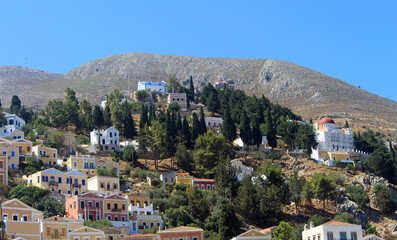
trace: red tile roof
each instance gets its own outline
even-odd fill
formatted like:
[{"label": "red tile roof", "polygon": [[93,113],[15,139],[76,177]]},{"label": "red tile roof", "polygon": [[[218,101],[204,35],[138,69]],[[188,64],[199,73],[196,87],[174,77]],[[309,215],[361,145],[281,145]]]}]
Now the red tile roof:
[{"label": "red tile roof", "polygon": [[355,225],[353,224],[343,222],[335,221],[331,220],[333,221],[330,221],[324,224],[325,225]]},{"label": "red tile roof", "polygon": [[265,233],[270,232],[272,229],[277,227],[278,226],[274,226],[260,230],[260,232]]},{"label": "red tile roof", "polygon": [[180,226],[178,227],[162,230],[161,230],[157,233],[172,232],[176,232],[193,231],[205,231],[201,228],[190,227],[184,226]]},{"label": "red tile roof", "polygon": [[135,235],[131,235],[122,237],[119,238],[126,238],[141,237],[151,237],[155,235],[153,234],[133,234]]}]

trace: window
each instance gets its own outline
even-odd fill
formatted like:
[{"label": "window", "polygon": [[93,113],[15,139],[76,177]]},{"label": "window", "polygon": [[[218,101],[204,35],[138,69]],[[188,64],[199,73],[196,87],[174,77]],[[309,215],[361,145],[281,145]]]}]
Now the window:
[{"label": "window", "polygon": [[213,185],[212,188],[212,190],[215,190],[215,185]]},{"label": "window", "polygon": [[29,145],[27,148],[27,152],[30,152],[31,151],[31,147]]},{"label": "window", "polygon": [[74,164],[73,164],[76,169],[77,167],[77,161],[74,161]]},{"label": "window", "polygon": [[351,232],[351,240],[357,240],[357,232]]},{"label": "window", "polygon": [[207,190],[211,190],[211,187],[208,183],[207,186]]},{"label": "window", "polygon": [[201,185],[201,189],[204,190],[204,185]]},{"label": "window", "polygon": [[114,189],[117,189],[118,185],[116,184],[114,184]]},{"label": "window", "polygon": [[85,180],[83,178],[82,183],[82,185],[85,185]]},{"label": "window", "polygon": [[85,204],[85,202],[83,201],[80,202],[81,207],[79,208],[84,208]]},{"label": "window", "polygon": [[11,154],[12,157],[15,157],[15,151],[12,151]]},{"label": "window", "polygon": [[104,188],[104,183],[100,183],[100,187],[103,188]]},{"label": "window", "polygon": [[125,210],[125,204],[122,204],[122,210]]},{"label": "window", "polygon": [[317,240],[321,240],[320,234],[317,234]]},{"label": "window", "polygon": [[199,238],[197,237],[193,237],[192,240],[199,240]]},{"label": "window", "polygon": [[108,220],[111,221],[112,219],[112,217],[110,216],[108,216]]},{"label": "window", "polygon": [[88,207],[92,207],[93,205],[92,201],[89,201],[88,203]]},{"label": "window", "polygon": [[56,153],[53,153],[53,158],[56,158]]},{"label": "window", "polygon": [[72,205],[74,205],[74,209],[76,209],[76,202],[74,200],[74,204]]},{"label": "window", "polygon": [[347,236],[346,232],[340,232],[340,240],[347,240]]},{"label": "window", "polygon": [[17,214],[13,214],[13,221],[18,221],[18,215]]},{"label": "window", "polygon": [[23,221],[26,222],[28,221],[28,216],[26,215],[23,216]]},{"label": "window", "polygon": [[177,98],[178,103],[179,102],[179,98]]},{"label": "window", "polygon": [[62,190],[58,190],[58,193],[61,194],[62,192]]},{"label": "window", "polygon": [[118,204],[116,202],[114,205],[115,210],[116,209],[118,209]]},{"label": "window", "polygon": [[3,169],[4,165],[4,161],[0,161],[0,169]]},{"label": "window", "polygon": [[100,207],[100,203],[99,202],[95,202],[95,207]]},{"label": "window", "polygon": [[181,99],[182,103],[184,100],[183,96]]},{"label": "window", "polygon": [[2,154],[5,155],[8,153],[5,151],[3,151]]},{"label": "window", "polygon": [[333,232],[327,232],[327,240],[333,240]]},{"label": "window", "polygon": [[6,218],[4,219],[8,220],[8,214],[3,214],[3,219]]},{"label": "window", "polygon": [[125,221],[125,217],[123,215],[121,218],[122,219],[120,220],[124,222]]},{"label": "window", "polygon": [[110,209],[111,208],[111,204],[109,202],[107,205],[107,209]]}]

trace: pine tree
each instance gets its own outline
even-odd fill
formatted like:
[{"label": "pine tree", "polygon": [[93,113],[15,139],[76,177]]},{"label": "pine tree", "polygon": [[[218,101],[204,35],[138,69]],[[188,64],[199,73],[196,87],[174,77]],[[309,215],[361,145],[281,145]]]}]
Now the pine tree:
[{"label": "pine tree", "polygon": [[199,134],[201,135],[207,132],[207,130],[205,122],[205,117],[202,106],[200,109],[200,117],[199,121],[200,127],[200,132]]},{"label": "pine tree", "polygon": [[177,160],[176,164],[179,169],[182,169],[188,172],[191,172],[194,168],[193,161],[188,152],[186,147],[184,143],[180,142],[181,143],[178,143],[175,154],[176,162]]},{"label": "pine tree", "polygon": [[69,88],[66,88],[65,93],[66,93],[64,105],[66,116],[67,120],[70,125],[78,126],[79,122],[78,113],[79,107],[79,103],[77,99],[76,95],[73,89]]},{"label": "pine tree", "polygon": [[269,147],[275,148],[277,145],[277,140],[275,128],[274,129],[273,123],[270,112],[271,111],[267,110],[266,117],[266,135]]},{"label": "pine tree", "polygon": [[241,139],[246,146],[248,148],[252,138],[252,134],[250,125],[249,120],[247,115],[244,110],[243,112],[240,121],[240,135]]},{"label": "pine tree", "polygon": [[128,138],[132,138],[137,135],[137,134],[133,117],[132,116],[130,108],[129,109],[128,104],[126,101],[124,105],[125,110],[124,129],[123,133],[124,137]]},{"label": "pine tree", "polygon": [[150,126],[152,121],[155,120],[155,116],[154,109],[153,105],[150,105],[149,107],[149,111],[148,124],[147,122],[148,126]]},{"label": "pine tree", "polygon": [[9,108],[10,112],[10,113],[15,114],[19,114],[19,113],[21,106],[21,102],[18,96],[17,95],[13,95],[11,101],[10,110]]},{"label": "pine tree", "polygon": [[219,232],[219,239],[231,239],[235,236],[239,234],[240,228],[240,222],[237,216],[233,206],[229,203],[226,203],[221,206],[220,211],[221,216],[220,217],[218,224]]},{"label": "pine tree", "polygon": [[104,125],[104,118],[103,113],[101,109],[97,104],[94,108],[93,115],[92,115],[94,127],[97,129],[99,129],[103,127]]},{"label": "pine tree", "polygon": [[148,125],[148,115],[147,108],[145,104],[142,104],[142,106],[140,118],[140,129],[144,128],[147,123]]},{"label": "pine tree", "polygon": [[235,139],[237,134],[236,131],[236,126],[231,117],[229,109],[226,109],[223,117],[222,132],[222,133],[225,137],[225,138],[231,142],[233,142]]}]

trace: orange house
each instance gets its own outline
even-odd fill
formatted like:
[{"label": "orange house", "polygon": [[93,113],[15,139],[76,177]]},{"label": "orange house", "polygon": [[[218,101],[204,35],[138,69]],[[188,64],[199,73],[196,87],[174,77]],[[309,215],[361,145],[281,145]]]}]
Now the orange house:
[{"label": "orange house", "polygon": [[190,227],[184,226],[179,226],[181,227],[177,227],[158,231],[156,238],[158,240],[183,239],[200,240],[204,240],[204,230],[201,228]]}]

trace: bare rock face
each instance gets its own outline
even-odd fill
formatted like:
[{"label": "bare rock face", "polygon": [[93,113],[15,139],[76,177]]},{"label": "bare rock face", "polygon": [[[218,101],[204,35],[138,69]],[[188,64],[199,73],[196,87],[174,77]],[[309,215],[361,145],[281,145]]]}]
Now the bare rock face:
[{"label": "bare rock face", "polygon": [[365,227],[368,222],[368,219],[366,215],[363,211],[359,209],[358,205],[354,202],[350,200],[349,200],[344,191],[345,190],[340,190],[338,198],[336,204],[336,212],[338,213],[347,212],[352,214],[357,218],[359,222],[362,227]]}]

